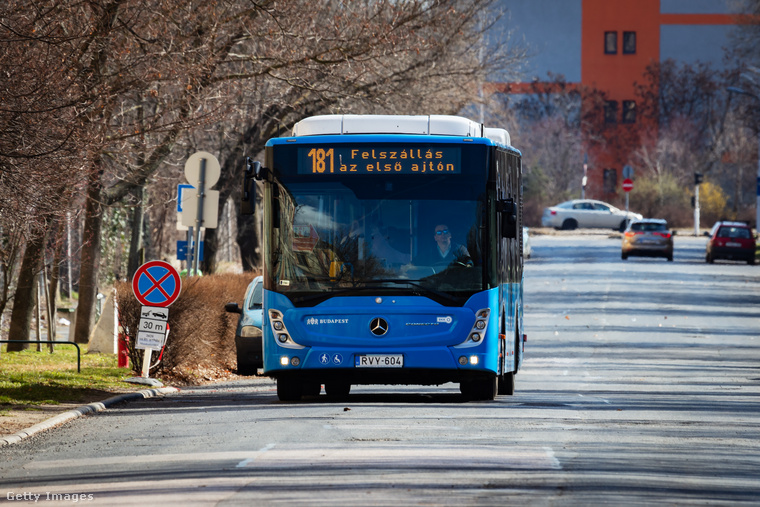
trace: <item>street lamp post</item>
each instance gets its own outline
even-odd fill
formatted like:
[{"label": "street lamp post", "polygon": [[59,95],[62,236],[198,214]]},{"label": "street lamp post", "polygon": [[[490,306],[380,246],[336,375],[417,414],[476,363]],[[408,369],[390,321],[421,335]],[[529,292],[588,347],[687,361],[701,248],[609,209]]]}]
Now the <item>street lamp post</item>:
[{"label": "street lamp post", "polygon": [[[755,229],[757,233],[760,226],[760,126],[758,129],[758,163],[756,185],[756,216]],[[749,96],[760,102],[760,97],[743,89],[735,87],[727,87],[726,90],[730,93],[735,93]]]}]

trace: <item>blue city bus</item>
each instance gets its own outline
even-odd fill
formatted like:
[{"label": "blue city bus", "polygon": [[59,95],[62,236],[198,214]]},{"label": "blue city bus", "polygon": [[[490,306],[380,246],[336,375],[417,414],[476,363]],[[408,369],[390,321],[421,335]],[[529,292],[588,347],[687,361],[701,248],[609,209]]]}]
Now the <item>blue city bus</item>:
[{"label": "blue city bus", "polygon": [[264,374],[276,379],[279,400],[290,401],[320,394],[322,384],[328,397],[347,397],[352,385],[377,384],[439,385],[450,382],[459,383],[462,395],[469,400],[493,400],[497,394],[512,395],[524,348],[523,319],[522,194],[521,153],[510,145],[508,132],[454,116],[327,115],[307,118],[295,125],[291,136],[271,139],[266,143],[264,167],[248,159],[243,190],[243,213],[254,212],[254,180],[261,181],[263,218],[263,323]]}]

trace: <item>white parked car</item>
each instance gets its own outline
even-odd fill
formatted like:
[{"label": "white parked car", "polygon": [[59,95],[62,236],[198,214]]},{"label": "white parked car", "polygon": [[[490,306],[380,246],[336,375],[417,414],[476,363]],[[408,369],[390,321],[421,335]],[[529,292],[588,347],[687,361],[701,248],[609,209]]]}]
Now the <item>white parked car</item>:
[{"label": "white parked car", "polygon": [[545,209],[542,218],[542,226],[565,230],[573,230],[577,228],[607,228],[622,231],[626,229],[628,223],[633,220],[639,220],[643,218],[641,214],[621,210],[607,203],[595,200],[585,199],[579,199],[565,202]]}]

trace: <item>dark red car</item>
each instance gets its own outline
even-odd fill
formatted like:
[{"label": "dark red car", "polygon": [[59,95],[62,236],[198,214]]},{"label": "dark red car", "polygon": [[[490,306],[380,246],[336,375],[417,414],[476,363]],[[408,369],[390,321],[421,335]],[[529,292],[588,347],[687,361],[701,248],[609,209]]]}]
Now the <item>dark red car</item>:
[{"label": "dark red car", "polygon": [[755,264],[755,260],[756,242],[751,228],[746,222],[741,222],[719,221],[714,225],[709,234],[706,250],[706,262],[712,263],[717,259],[740,260],[745,261],[749,264]]}]

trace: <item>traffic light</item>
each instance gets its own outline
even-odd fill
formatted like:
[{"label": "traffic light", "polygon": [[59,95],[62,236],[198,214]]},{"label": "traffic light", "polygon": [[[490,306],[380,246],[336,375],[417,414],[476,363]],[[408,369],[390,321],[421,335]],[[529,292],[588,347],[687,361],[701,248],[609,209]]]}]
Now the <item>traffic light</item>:
[{"label": "traffic light", "polygon": [[694,184],[697,185],[701,184],[703,181],[703,174],[701,173],[696,173],[695,171],[694,176]]}]

